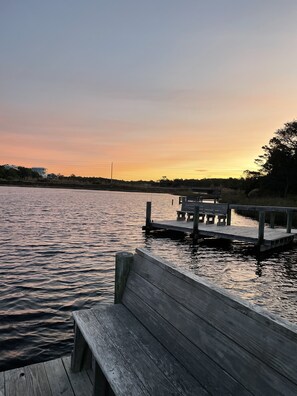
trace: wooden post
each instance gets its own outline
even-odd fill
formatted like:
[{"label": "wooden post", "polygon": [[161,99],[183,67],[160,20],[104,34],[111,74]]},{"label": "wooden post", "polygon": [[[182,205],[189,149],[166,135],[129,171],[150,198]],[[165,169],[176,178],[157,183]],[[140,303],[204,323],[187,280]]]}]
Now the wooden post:
[{"label": "wooden post", "polygon": [[121,303],[121,302],[129,272],[131,266],[133,262],[133,255],[132,253],[124,252],[118,252],[120,253],[116,253],[116,257],[115,278],[115,291],[114,304]]},{"label": "wooden post", "polygon": [[289,210],[287,212],[287,226],[286,231],[287,233],[291,233],[292,226],[293,212]]},{"label": "wooden post", "polygon": [[109,385],[102,371],[97,362],[95,362],[94,378],[93,391],[93,396],[105,396],[109,393],[108,392]]},{"label": "wooden post", "polygon": [[270,212],[270,228],[274,229],[275,227],[275,212]]},{"label": "wooden post", "polygon": [[259,214],[259,220],[258,237],[258,245],[262,244],[262,243],[264,239],[264,235],[265,217],[265,211],[260,211]]},{"label": "wooden post", "polygon": [[152,204],[151,202],[147,202],[146,207],[146,229],[148,230],[150,229],[151,217],[151,212]]},{"label": "wooden post", "polygon": [[86,354],[88,350],[88,346],[77,324],[75,324],[74,345],[74,347],[71,358],[71,368],[72,372],[77,372],[81,371],[82,368],[84,363]]},{"label": "wooden post", "polygon": [[193,239],[197,238],[198,237],[198,233],[199,217],[199,207],[197,204],[194,209],[193,226]]},{"label": "wooden post", "polygon": [[231,207],[230,209],[229,205],[228,203],[227,216],[227,225],[231,225]]}]

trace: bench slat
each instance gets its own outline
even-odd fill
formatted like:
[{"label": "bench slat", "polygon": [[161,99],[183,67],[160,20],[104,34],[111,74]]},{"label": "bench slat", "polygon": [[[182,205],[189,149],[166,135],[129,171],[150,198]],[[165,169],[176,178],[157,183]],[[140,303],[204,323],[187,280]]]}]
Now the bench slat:
[{"label": "bench slat", "polygon": [[132,271],[127,284],[127,288],[134,291],[141,299],[154,309],[166,320],[170,323],[194,344],[219,365],[224,368],[233,378],[242,383],[242,385],[256,394],[272,394],[276,393],[281,394],[282,390],[286,389],[286,395],[296,395],[297,388],[294,384],[264,364],[258,359],[243,348],[231,340],[222,333],[189,310],[172,298]]},{"label": "bench slat", "polygon": [[[160,289],[165,293],[177,300],[192,312],[204,320],[238,344],[250,351],[259,359],[295,383],[297,383],[297,343],[293,341],[283,334],[279,334],[276,330],[265,326],[265,331],[263,331],[263,324],[248,316],[240,310],[240,306],[236,308],[228,305],[221,299],[217,297],[217,293],[210,288],[206,288],[200,285],[199,282],[186,282],[175,273],[178,271],[170,271],[169,267],[162,271],[162,277],[160,277],[160,268],[152,261],[143,257],[136,256],[133,267],[134,271]],[[263,351],[265,345],[265,354]],[[278,350],[277,354],[274,352]]]},{"label": "bench slat", "polygon": [[250,393],[238,382],[206,355],[201,350],[185,337],[173,326],[160,315],[155,310],[140,299],[138,295],[128,288],[127,288],[122,300],[126,306],[133,311],[133,313],[152,333],[167,349],[171,351],[184,366],[211,394],[218,395],[232,394],[235,395],[250,395]]},{"label": "bench slat", "polygon": [[209,203],[193,202],[183,201],[181,207],[181,211],[184,212],[194,212],[196,206],[199,206],[199,211],[200,213],[219,214],[227,214],[228,206],[228,204],[213,204]]},{"label": "bench slat", "polygon": [[101,369],[108,380],[115,394],[124,396],[129,394],[130,396],[149,395],[149,393],[145,388],[135,372],[131,370],[127,362],[116,347],[112,344],[109,336],[103,331],[97,331],[100,325],[92,310],[75,311],[73,314],[75,321],[87,342],[97,362],[100,362]]},{"label": "bench slat", "polygon": [[[112,310],[112,314],[104,312],[100,309],[93,308],[93,312],[99,321],[107,321],[109,333],[113,339],[118,340],[118,344],[122,351],[127,348],[130,352],[132,361],[131,366],[135,364],[139,366],[141,359],[132,352],[131,344],[137,344],[137,348],[147,361],[152,361],[155,366],[162,372],[162,377],[157,371],[157,378],[154,372],[147,373],[145,369],[142,368],[146,377],[150,376],[153,378],[146,378],[146,381],[151,384],[153,394],[162,394],[162,382],[159,386],[157,379],[159,375],[161,381],[167,384],[164,393],[187,395],[207,395],[209,394],[169,352],[165,348],[132,314],[127,308],[119,304]],[[110,326],[114,330],[114,334],[110,332]],[[168,382],[164,380],[166,376]],[[123,339],[125,342],[123,346]]]},{"label": "bench slat", "polygon": [[227,305],[236,309],[260,323],[266,328],[270,328],[279,333],[280,334],[284,334],[287,338],[295,343],[297,342],[297,325],[280,318],[270,312],[247,301],[243,300],[238,297],[233,295],[229,292],[221,287],[215,285],[204,278],[200,277],[189,271],[179,267],[177,268],[175,265],[163,260],[144,249],[137,248],[136,251],[135,259],[138,260],[138,256],[148,260],[156,265],[160,270],[160,275],[163,271],[167,271],[173,274],[187,283],[198,287],[222,300]]}]

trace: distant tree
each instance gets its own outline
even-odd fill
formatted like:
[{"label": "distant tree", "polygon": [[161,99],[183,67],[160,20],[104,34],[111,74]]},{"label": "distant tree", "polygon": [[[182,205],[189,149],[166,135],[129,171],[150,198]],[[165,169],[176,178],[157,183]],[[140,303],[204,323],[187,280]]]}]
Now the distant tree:
[{"label": "distant tree", "polygon": [[260,174],[265,177],[263,179],[265,187],[271,190],[277,191],[284,197],[290,192],[297,191],[297,122],[295,119],[294,121],[286,123],[282,129],[278,129],[275,133],[275,136],[270,140],[268,144],[262,147],[264,153],[257,158],[255,162],[259,167]]},{"label": "distant tree", "polygon": [[18,168],[18,174],[20,179],[34,179],[40,178],[40,174],[39,176],[38,172],[32,170],[32,169],[20,166]]}]

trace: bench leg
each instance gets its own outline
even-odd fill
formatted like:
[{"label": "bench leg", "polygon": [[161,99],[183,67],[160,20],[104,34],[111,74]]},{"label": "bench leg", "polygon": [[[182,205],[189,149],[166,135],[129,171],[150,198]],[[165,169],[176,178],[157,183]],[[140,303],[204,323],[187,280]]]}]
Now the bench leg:
[{"label": "bench leg", "polygon": [[226,224],[226,216],[219,216],[218,219],[217,225],[220,226],[225,226]]},{"label": "bench leg", "polygon": [[207,215],[206,224],[214,224],[215,218],[215,216],[213,215]]},{"label": "bench leg", "polygon": [[108,383],[100,367],[97,362],[95,362],[94,379],[93,392],[93,396],[106,396],[113,395],[113,392]]},{"label": "bench leg", "polygon": [[74,346],[71,359],[71,368],[72,372],[77,372],[81,371],[84,361],[84,359],[88,351],[88,346],[84,338],[77,325],[75,324]]},{"label": "bench leg", "polygon": [[199,221],[200,223],[204,223],[204,221],[205,215],[203,214],[199,214]]},{"label": "bench leg", "polygon": [[182,213],[178,212],[177,215],[177,220],[185,220],[185,213]]}]

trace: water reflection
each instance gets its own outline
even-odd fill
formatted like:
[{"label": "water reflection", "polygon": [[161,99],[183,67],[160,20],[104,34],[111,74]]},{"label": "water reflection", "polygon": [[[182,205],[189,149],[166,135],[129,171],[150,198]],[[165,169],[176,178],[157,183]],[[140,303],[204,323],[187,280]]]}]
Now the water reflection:
[{"label": "water reflection", "polygon": [[[174,219],[179,199],[170,195],[92,191],[31,189],[27,188],[0,187],[1,232],[0,237],[0,327],[1,341],[0,369],[26,364],[33,361],[50,359],[70,352],[72,336],[71,312],[76,309],[87,308],[102,302],[112,302],[114,281],[114,256],[117,251],[134,251],[136,247],[143,247],[183,268],[202,276],[240,296],[262,306],[296,323],[297,319],[297,251],[295,245],[289,250],[259,257],[251,254],[251,247],[243,243],[201,238],[196,244],[182,234],[159,233],[146,235],[141,228],[145,220],[146,201],[152,200],[152,216],[154,220]],[[244,225],[253,224],[253,220],[240,217],[232,213],[232,223]]]}]

